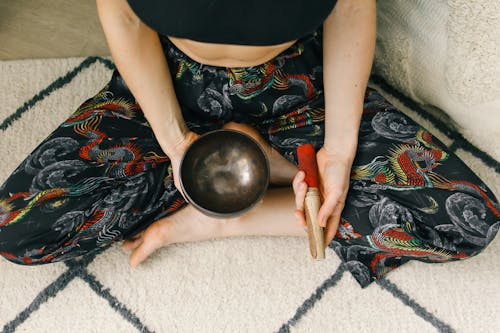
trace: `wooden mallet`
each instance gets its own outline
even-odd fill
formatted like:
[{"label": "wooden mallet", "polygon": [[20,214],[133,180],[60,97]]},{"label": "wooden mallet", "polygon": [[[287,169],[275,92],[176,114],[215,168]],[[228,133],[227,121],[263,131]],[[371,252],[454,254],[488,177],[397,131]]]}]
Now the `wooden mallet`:
[{"label": "wooden mallet", "polygon": [[304,204],[304,208],[306,220],[310,252],[313,259],[320,260],[325,259],[324,236],[324,228],[318,225],[318,214],[321,204],[321,198],[319,190],[319,180],[318,169],[316,159],[316,153],[314,147],[310,144],[305,144],[297,147],[297,154],[299,166],[300,169],[305,172],[305,181],[307,184],[308,188]]}]

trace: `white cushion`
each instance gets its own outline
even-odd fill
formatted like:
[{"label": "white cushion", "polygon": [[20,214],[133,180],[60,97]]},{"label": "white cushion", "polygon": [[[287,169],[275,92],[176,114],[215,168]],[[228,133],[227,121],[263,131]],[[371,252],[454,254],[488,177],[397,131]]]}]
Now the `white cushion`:
[{"label": "white cushion", "polygon": [[[439,108],[449,115],[467,139],[500,161],[500,145],[491,145],[500,138],[500,1],[480,0],[414,0],[410,1],[392,0],[382,0],[377,3],[378,10],[377,45],[373,71],[407,96],[423,105]],[[427,108],[433,112],[437,112],[432,108]],[[469,133],[475,133],[473,138]]]}]

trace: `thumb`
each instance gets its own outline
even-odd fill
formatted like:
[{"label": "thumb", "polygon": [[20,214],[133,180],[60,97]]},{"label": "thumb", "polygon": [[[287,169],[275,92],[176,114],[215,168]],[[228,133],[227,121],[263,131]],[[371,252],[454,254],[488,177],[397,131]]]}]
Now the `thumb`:
[{"label": "thumb", "polygon": [[180,176],[180,162],[176,160],[172,162],[173,175],[174,185],[178,191],[182,196],[187,203],[188,201],[185,194],[182,189],[181,181]]}]

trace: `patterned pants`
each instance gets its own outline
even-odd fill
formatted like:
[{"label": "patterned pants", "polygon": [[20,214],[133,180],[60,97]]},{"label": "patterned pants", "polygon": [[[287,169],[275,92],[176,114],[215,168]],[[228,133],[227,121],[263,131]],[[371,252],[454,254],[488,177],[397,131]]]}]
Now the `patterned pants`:
[{"label": "patterned pants", "polygon": [[[155,221],[174,212],[185,204],[174,185],[169,160],[160,147],[143,113],[116,70],[111,80],[98,94],[85,102],[26,158],[0,188],[0,255],[15,263],[31,265],[62,261],[89,253],[136,234]],[[352,169],[349,193],[336,238],[329,244],[363,287],[391,270],[412,259],[428,262],[443,262],[466,258],[478,254],[492,241],[500,226],[500,206],[492,193],[470,169],[429,132],[397,110],[375,90],[368,88],[366,92],[357,153]],[[290,161],[297,163],[295,148],[304,143],[311,143],[318,149],[322,146],[324,135],[324,109],[321,31],[302,39],[270,61],[257,66],[241,68],[229,68],[203,65],[190,59],[165,38],[161,38],[180,104],[188,127],[199,134],[220,128],[229,121],[248,124],[257,129],[264,139]]]}]

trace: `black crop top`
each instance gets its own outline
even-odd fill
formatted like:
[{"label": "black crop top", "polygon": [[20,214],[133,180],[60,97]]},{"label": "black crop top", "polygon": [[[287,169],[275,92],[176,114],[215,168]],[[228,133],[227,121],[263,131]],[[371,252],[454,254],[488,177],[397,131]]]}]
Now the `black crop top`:
[{"label": "black crop top", "polygon": [[274,45],[298,39],[316,30],[323,22],[335,6],[336,0],[191,0],[128,0],[129,4],[138,17],[146,24],[160,34],[210,43],[249,45]]}]

